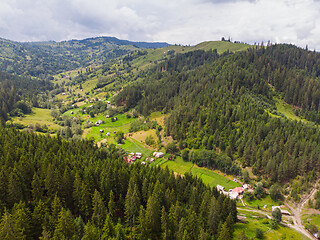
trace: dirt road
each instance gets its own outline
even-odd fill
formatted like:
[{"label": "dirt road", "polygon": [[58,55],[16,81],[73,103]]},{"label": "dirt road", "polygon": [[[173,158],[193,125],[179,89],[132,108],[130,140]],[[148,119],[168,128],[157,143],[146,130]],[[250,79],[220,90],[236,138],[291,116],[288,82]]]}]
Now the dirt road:
[{"label": "dirt road", "polygon": [[305,229],[301,222],[301,212],[303,207],[309,200],[309,199],[313,198],[313,197],[316,192],[316,186],[318,181],[316,181],[311,190],[310,193],[301,200],[296,208],[291,207],[289,204],[285,203],[284,203],[287,208],[292,212],[292,215],[293,225],[286,225],[293,228],[300,232],[306,236],[311,239],[316,239],[314,236],[307,231]]}]

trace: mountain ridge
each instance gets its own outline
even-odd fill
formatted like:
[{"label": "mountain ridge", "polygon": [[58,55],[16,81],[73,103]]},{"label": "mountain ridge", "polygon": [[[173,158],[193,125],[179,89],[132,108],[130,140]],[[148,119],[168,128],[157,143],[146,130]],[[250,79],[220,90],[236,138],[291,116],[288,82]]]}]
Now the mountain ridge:
[{"label": "mountain ridge", "polygon": [[49,76],[65,71],[73,70],[77,68],[86,67],[93,65],[100,65],[112,59],[123,55],[135,50],[153,48],[157,48],[165,46],[169,46],[169,44],[165,43],[132,42],[127,40],[120,40],[114,37],[98,37],[79,40],[74,40],[59,42],[47,41],[49,42],[17,42],[1,38],[0,39],[0,71],[4,71],[10,73],[14,73],[20,75],[29,75],[35,77],[47,78]]}]

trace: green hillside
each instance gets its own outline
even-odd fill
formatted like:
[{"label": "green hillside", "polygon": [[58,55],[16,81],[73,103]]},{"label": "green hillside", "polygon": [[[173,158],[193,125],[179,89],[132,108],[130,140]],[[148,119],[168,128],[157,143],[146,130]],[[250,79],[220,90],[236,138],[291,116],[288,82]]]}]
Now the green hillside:
[{"label": "green hillside", "polygon": [[0,39],[0,71],[4,71],[21,75],[28,75],[40,77],[47,77],[58,73],[92,65],[100,65],[105,63],[114,58],[121,56],[138,49],[159,48],[157,47],[169,46],[165,43],[148,43],[132,42],[110,37],[100,37],[81,40],[75,40],[59,42],[29,42],[23,43],[11,41],[4,39]]}]

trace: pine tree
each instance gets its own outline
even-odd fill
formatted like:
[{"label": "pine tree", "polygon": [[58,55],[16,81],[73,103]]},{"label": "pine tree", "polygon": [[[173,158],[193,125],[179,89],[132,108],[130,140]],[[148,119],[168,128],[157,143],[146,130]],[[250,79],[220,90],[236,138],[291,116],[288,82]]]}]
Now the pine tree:
[{"label": "pine tree", "polygon": [[158,238],[161,231],[161,211],[159,202],[157,198],[156,199],[156,194],[154,194],[148,199],[146,213],[147,224],[148,226],[151,230],[151,238]]},{"label": "pine tree", "polygon": [[103,232],[102,237],[101,239],[106,240],[114,236],[114,223],[113,225],[111,214],[109,213],[106,218],[105,221],[103,228]]},{"label": "pine tree", "polygon": [[84,235],[82,239],[83,240],[98,240],[100,239],[99,232],[98,228],[96,227],[95,226],[95,225],[90,222],[92,221],[88,221],[88,222],[85,226]]},{"label": "pine tree", "polygon": [[106,208],[103,199],[100,194],[99,191],[95,190],[94,195],[92,201],[93,208],[92,221],[95,223],[99,230],[99,236],[101,236],[101,230],[103,226],[104,221],[106,214]]},{"label": "pine tree", "polygon": [[24,239],[25,237],[22,232],[22,229],[19,229],[14,220],[11,214],[5,210],[0,222],[0,239],[7,240],[17,240]]},{"label": "pine tree", "polygon": [[115,204],[113,191],[111,190],[110,192],[108,206],[108,212],[110,213],[110,217],[114,220],[116,219],[116,204]]},{"label": "pine tree", "polygon": [[26,238],[26,239],[30,239],[32,238],[31,229],[31,213],[29,209],[27,208],[25,203],[21,202],[19,204],[15,204],[15,205],[12,210],[12,218],[16,227],[21,230],[21,231]]},{"label": "pine tree", "polygon": [[232,234],[231,236],[230,230],[227,225],[227,223],[224,223],[222,226],[221,231],[220,229],[218,240],[228,240],[232,239]]},{"label": "pine tree", "polygon": [[128,218],[130,226],[131,232],[131,239],[132,237],[132,230],[134,223],[135,217],[137,216],[139,209],[140,205],[140,201],[138,193],[137,185],[132,181],[130,181],[129,186],[125,200],[125,213]]},{"label": "pine tree", "polygon": [[71,239],[73,236],[75,232],[74,220],[70,211],[71,210],[66,210],[63,208],[62,208],[59,214],[59,218],[58,221],[54,234],[54,238],[57,239],[61,238],[62,237],[67,239]]},{"label": "pine tree", "polygon": [[32,183],[32,196],[33,200],[37,201],[42,198],[44,191],[43,181],[41,181],[41,180],[37,173],[34,173],[33,179],[31,185]]},{"label": "pine tree", "polygon": [[84,234],[84,223],[80,215],[79,217],[78,217],[74,220],[75,232],[74,236],[75,240],[81,240]]}]

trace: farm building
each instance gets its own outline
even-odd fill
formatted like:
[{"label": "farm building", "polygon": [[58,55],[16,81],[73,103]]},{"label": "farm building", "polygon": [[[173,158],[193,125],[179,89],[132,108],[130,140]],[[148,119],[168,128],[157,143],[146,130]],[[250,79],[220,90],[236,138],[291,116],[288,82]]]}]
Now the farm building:
[{"label": "farm building", "polygon": [[235,200],[238,198],[239,194],[236,192],[231,191],[230,193],[229,191],[229,198]]},{"label": "farm building", "polygon": [[157,158],[161,158],[165,156],[164,155],[162,152],[155,152],[154,151],[153,156]]},{"label": "farm building", "polygon": [[241,187],[237,187],[233,189],[232,188],[232,192],[235,192],[239,194],[239,195],[243,193],[244,192],[244,188]]},{"label": "farm building", "polygon": [[220,191],[224,191],[224,187],[220,185],[217,185],[217,190]]}]

